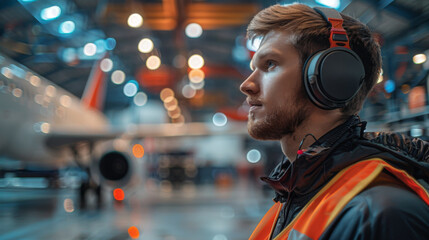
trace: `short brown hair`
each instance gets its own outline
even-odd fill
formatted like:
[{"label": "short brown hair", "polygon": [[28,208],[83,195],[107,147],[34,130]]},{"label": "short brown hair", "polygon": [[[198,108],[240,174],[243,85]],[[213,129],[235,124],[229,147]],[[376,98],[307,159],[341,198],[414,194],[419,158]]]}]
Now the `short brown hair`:
[{"label": "short brown hair", "polygon": [[[259,12],[251,21],[247,29],[248,37],[253,40],[257,37],[264,36],[269,32],[273,30],[280,30],[289,32],[295,36],[292,39],[292,43],[299,53],[301,58],[301,64],[303,65],[309,56],[319,51],[330,47],[329,38],[330,33],[329,28],[329,23],[324,20],[322,16],[309,6],[302,4],[292,4],[290,5],[274,5]],[[341,109],[342,113],[346,116],[352,115],[358,113],[362,106],[366,97],[376,82],[379,76],[381,67],[381,58],[380,47],[373,37],[368,27],[354,18],[341,14],[344,20],[343,26],[347,33],[351,49],[360,57],[364,65],[365,73],[364,84],[356,95]]]}]

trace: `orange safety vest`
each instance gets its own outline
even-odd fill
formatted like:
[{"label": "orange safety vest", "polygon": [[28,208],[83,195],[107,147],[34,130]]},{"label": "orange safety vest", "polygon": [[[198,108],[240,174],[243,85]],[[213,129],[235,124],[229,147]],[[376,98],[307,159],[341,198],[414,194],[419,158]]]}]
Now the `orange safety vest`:
[{"label": "orange safety vest", "polygon": [[[291,240],[298,239],[313,240],[318,239],[329,225],[335,218],[349,201],[363,190],[385,169],[390,172],[414,191],[429,205],[429,193],[412,177],[404,171],[395,168],[378,158],[374,158],[356,163],[341,171],[311,199],[295,218],[285,229],[274,238],[274,240]],[[276,202],[268,211],[259,223],[248,240],[267,240],[271,239],[271,235],[282,207],[282,203]]]}]

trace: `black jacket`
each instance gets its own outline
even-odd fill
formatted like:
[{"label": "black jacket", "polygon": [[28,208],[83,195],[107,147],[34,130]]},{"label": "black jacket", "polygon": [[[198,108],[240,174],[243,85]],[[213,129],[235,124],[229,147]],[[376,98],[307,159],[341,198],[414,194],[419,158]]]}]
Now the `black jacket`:
[{"label": "black jacket", "polygon": [[[393,166],[405,170],[422,184],[427,190],[429,187],[429,143],[418,139],[410,139],[402,135],[394,133],[364,133],[366,123],[361,121],[357,116],[352,116],[346,122],[332,130],[319,139],[292,163],[285,159],[276,167],[268,177],[263,177],[262,180],[269,184],[276,192],[275,201],[285,202],[273,232],[273,238],[279,234],[293,219],[308,202],[326,183],[340,171],[348,166],[362,160],[377,157],[381,158]],[[394,178],[384,171],[384,176],[387,180],[372,185],[359,194],[349,202],[323,234],[320,239],[429,239],[429,207],[413,192],[398,181],[388,181]]]}]

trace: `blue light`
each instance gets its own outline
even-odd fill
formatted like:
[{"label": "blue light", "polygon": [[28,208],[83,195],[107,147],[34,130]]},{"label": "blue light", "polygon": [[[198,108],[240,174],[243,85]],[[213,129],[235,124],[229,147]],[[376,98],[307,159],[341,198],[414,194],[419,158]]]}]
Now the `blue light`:
[{"label": "blue light", "polygon": [[65,49],[64,49],[62,53],[62,57],[63,61],[68,63],[73,61],[77,58],[77,54],[75,49],[73,48],[67,48]]},{"label": "blue light", "polygon": [[73,32],[74,32],[75,28],[75,23],[72,21],[64,21],[64,22],[60,24],[59,28],[59,32],[63,34],[69,34]]},{"label": "blue light", "polygon": [[395,82],[392,80],[387,80],[384,85],[385,91],[388,93],[392,93],[395,89]]},{"label": "blue light", "polygon": [[128,97],[132,97],[135,96],[138,90],[138,85],[137,81],[133,80],[131,80],[129,81],[124,86],[123,90],[124,94]]},{"label": "blue light", "polygon": [[58,6],[52,6],[47,8],[46,8],[41,11],[41,18],[44,20],[51,20],[56,18],[60,16],[61,14],[61,8]]},{"label": "blue light", "polygon": [[116,44],[116,40],[113,38],[107,38],[105,41],[105,46],[106,50],[113,50],[115,48]]},{"label": "blue light", "polygon": [[105,45],[106,47],[105,40],[103,39],[99,39],[94,42],[97,48],[96,54],[97,53],[102,53],[106,51]]},{"label": "blue light", "polygon": [[338,9],[340,6],[340,0],[316,0],[316,2],[322,5],[333,8]]}]

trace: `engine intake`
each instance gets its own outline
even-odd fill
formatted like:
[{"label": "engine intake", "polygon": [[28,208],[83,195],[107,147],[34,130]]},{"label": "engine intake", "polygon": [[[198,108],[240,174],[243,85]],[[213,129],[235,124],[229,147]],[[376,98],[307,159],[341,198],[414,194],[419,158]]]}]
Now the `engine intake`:
[{"label": "engine intake", "polygon": [[129,161],[122,153],[118,152],[109,152],[102,157],[99,162],[99,171],[101,175],[105,180],[112,181],[120,181],[125,180],[125,182],[129,174],[130,169],[130,165]]}]

